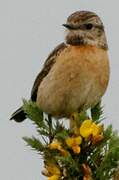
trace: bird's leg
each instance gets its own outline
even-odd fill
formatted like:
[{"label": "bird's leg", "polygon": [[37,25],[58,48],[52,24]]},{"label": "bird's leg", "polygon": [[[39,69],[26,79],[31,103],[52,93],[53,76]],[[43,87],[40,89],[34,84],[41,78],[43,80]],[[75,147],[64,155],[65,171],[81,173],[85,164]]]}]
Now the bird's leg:
[{"label": "bird's leg", "polygon": [[78,127],[79,121],[79,113],[78,112],[74,112],[70,117],[70,129],[74,130]]},{"label": "bird's leg", "polygon": [[52,117],[49,113],[48,115],[48,119],[49,131],[49,143],[51,143],[53,139],[52,128]]},{"label": "bird's leg", "polygon": [[87,113],[87,111],[79,111],[81,112],[78,111],[74,113],[70,116],[70,129],[75,130],[80,127],[81,123],[87,119],[89,119],[89,117]]}]

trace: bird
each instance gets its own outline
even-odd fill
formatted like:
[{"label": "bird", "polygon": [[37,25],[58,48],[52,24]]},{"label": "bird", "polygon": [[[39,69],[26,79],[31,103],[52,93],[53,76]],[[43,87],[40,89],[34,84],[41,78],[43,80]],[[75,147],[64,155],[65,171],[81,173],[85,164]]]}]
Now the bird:
[{"label": "bird", "polygon": [[[65,24],[63,24],[65,31],[65,40],[54,49],[49,55],[44,64],[42,69],[36,78],[31,91],[31,101],[35,102],[42,111],[50,115],[55,118],[68,118],[72,113],[79,111],[86,110],[93,107],[100,102],[107,88],[109,80],[110,74],[110,69],[108,51],[108,46],[104,26],[99,16],[94,12],[83,10],[81,11],[77,11],[68,16]],[[26,119],[26,115],[21,106],[19,109],[12,114],[10,119],[20,123]]]}]

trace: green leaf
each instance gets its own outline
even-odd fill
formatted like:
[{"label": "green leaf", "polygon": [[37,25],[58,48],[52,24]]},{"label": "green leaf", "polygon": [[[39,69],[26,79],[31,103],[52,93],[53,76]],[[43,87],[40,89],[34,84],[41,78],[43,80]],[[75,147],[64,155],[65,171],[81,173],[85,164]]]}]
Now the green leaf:
[{"label": "green leaf", "polygon": [[70,155],[66,157],[60,156],[56,156],[56,159],[62,163],[62,165],[71,167],[72,168],[76,169],[77,167],[75,160],[70,156]]},{"label": "green leaf", "polygon": [[55,138],[62,141],[66,139],[69,135],[69,134],[68,130],[63,130],[60,132],[56,133]]},{"label": "green leaf", "polygon": [[43,128],[47,128],[47,127],[44,121],[43,117],[43,113],[40,109],[36,104],[37,103],[30,101],[26,101],[24,98],[23,103],[23,109],[25,113],[26,113],[28,118],[32,120],[39,128],[42,127]]},{"label": "green leaf", "polygon": [[100,102],[92,108],[91,109],[91,115],[94,122],[95,120],[98,124],[101,120],[101,116],[103,115],[103,107],[101,107],[101,102]]},{"label": "green leaf", "polygon": [[42,129],[38,129],[37,132],[41,135],[48,137],[49,135],[48,131],[45,131],[47,130],[40,128]]},{"label": "green leaf", "polygon": [[79,122],[83,122],[85,120],[89,118],[87,114],[87,111],[81,111],[79,114]]},{"label": "green leaf", "polygon": [[43,145],[41,141],[40,141],[34,137],[30,138],[26,137],[23,137],[24,141],[28,144],[27,145],[31,147],[35,150],[39,152],[43,152],[45,150],[45,146]]}]

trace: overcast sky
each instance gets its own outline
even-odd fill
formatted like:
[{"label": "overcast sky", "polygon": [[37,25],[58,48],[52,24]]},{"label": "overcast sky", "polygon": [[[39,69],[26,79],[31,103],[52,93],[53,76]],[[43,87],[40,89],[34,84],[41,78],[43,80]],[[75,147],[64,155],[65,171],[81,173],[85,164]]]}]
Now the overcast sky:
[{"label": "overcast sky", "polygon": [[30,136],[34,134],[35,130],[32,124],[28,120],[23,123],[19,124],[9,121],[10,114],[22,103],[21,99],[24,97],[28,99],[33,82],[43,63],[51,50],[59,43],[63,41],[64,33],[64,29],[61,25],[66,22],[66,17],[73,12],[79,10],[90,10],[95,12],[100,15],[104,23],[109,45],[109,49],[111,69],[111,77],[108,89],[103,99],[103,103],[105,106],[105,117],[107,117],[105,121],[106,125],[112,123],[114,128],[115,129],[119,130],[119,102],[118,98],[119,88],[119,44],[119,1],[109,0],[41,0],[0,0],[0,84],[1,82],[0,91],[0,121],[1,119],[0,128],[0,180],[46,180],[41,174],[42,164],[41,158],[34,152],[29,149],[21,138],[24,136]]}]

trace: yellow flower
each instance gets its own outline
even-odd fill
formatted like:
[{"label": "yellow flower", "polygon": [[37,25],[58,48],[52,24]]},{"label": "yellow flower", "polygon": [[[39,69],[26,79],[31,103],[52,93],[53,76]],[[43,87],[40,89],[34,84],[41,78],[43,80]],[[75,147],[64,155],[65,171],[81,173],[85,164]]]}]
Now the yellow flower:
[{"label": "yellow flower", "polygon": [[79,137],[68,137],[66,140],[66,144],[70,147],[72,147],[72,145],[80,145],[82,141],[82,140],[81,136],[77,136]]},{"label": "yellow flower", "polygon": [[80,146],[76,145],[77,146],[73,146],[72,149],[74,153],[79,154],[81,150]]},{"label": "yellow flower", "polygon": [[81,136],[76,136],[78,137],[69,137],[66,139],[66,143],[68,146],[69,147],[75,152],[73,153],[78,153],[76,154],[80,153],[80,149],[81,150],[79,145],[81,144],[82,140]]},{"label": "yellow flower", "polygon": [[59,180],[61,173],[58,167],[57,166],[57,165],[52,164],[48,166],[47,169],[49,173],[50,174],[52,175],[48,177],[48,180]]},{"label": "yellow flower", "polygon": [[80,130],[80,135],[85,138],[91,135],[92,131],[92,129],[90,128],[92,124],[92,121],[90,120],[85,120],[82,124],[79,130]]},{"label": "yellow flower", "polygon": [[98,125],[94,123],[93,122],[91,127],[92,131],[92,134],[94,137],[98,135],[102,132],[102,126]]},{"label": "yellow flower", "polygon": [[59,180],[60,176],[58,175],[54,175],[50,177],[48,177],[48,180]]},{"label": "yellow flower", "polygon": [[56,140],[54,140],[50,145],[49,143],[49,147],[51,150],[55,149],[60,150],[62,148],[61,143]]},{"label": "yellow flower", "polygon": [[88,138],[90,135],[94,135],[92,136],[94,137],[98,135],[102,132],[102,126],[95,124],[92,120],[88,119],[89,120],[85,120],[82,124],[79,130],[80,131],[80,135],[85,138]]},{"label": "yellow flower", "polygon": [[55,150],[56,149],[60,151],[63,156],[67,156],[68,154],[68,152],[64,149],[63,148],[61,143],[56,140],[54,140],[50,145],[49,143],[49,147],[51,150]]},{"label": "yellow flower", "polygon": [[47,179],[49,180],[59,180],[61,176],[61,173],[59,167],[55,164],[51,164],[53,163],[46,165],[45,170],[41,173],[49,178]]},{"label": "yellow flower", "polygon": [[60,171],[59,167],[55,164],[50,164],[46,166],[47,171],[53,175],[54,174],[60,175]]}]

